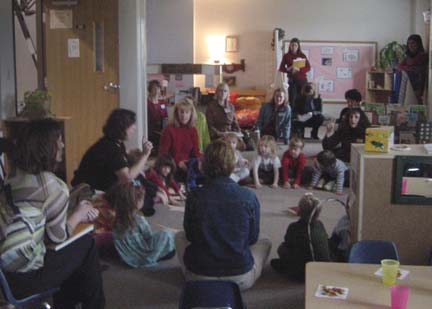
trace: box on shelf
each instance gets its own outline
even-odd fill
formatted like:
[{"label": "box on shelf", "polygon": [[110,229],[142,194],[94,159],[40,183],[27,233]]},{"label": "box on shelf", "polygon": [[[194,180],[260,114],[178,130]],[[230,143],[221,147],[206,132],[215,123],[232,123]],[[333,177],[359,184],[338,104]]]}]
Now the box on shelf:
[{"label": "box on shelf", "polygon": [[378,127],[372,127],[366,129],[365,145],[365,151],[378,152],[389,152],[391,147],[393,146],[394,140],[394,127],[390,126],[382,126]]}]

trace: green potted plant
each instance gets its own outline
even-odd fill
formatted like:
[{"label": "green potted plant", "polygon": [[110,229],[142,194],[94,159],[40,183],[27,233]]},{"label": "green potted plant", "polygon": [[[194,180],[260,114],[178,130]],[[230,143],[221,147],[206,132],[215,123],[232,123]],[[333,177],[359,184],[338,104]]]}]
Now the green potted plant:
[{"label": "green potted plant", "polygon": [[49,93],[45,90],[37,89],[33,91],[26,91],[24,94],[24,102],[25,106],[20,114],[20,116],[33,119],[50,117],[52,116],[51,109],[51,97]]},{"label": "green potted plant", "polygon": [[387,71],[393,71],[398,64],[405,58],[406,46],[395,41],[392,41],[386,45],[380,50],[379,55],[379,66],[383,69]]}]

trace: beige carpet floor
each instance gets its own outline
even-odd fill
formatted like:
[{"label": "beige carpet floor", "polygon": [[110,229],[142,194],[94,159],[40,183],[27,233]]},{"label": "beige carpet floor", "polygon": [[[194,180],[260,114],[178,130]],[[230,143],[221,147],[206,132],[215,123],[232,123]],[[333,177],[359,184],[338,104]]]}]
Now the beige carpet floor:
[{"label": "beige carpet floor", "polygon": [[[103,273],[105,290],[108,309],[129,308],[167,308],[171,309],[178,308],[179,299],[184,280],[176,257],[170,260],[162,262],[156,267],[141,269],[133,269],[124,264],[120,260],[111,258],[104,258],[103,262],[109,265],[109,269]],[[274,272],[267,261],[261,277],[250,290],[243,292],[243,298],[249,309],[304,308],[304,285],[293,282]],[[275,257],[277,248],[283,239],[284,234],[289,223],[294,222],[297,218],[286,213],[287,207],[296,205],[301,196],[307,191],[303,188],[295,190],[279,188],[275,189],[266,187],[255,191],[261,204],[261,235],[267,237],[272,241],[273,245],[269,260]],[[154,230],[166,227],[174,229],[182,229],[183,212],[181,208],[171,209],[158,204],[156,215],[148,219]],[[338,220],[344,213],[342,206],[333,202],[325,205],[321,214],[321,219],[329,234]],[[305,153],[309,158],[321,150],[321,143],[309,141],[305,147]],[[321,191],[313,191],[319,198],[336,197],[333,193]],[[279,150],[281,154],[287,147],[281,144]],[[254,153],[245,153],[246,157],[251,157]],[[338,198],[344,199],[346,197],[342,196]]]}]

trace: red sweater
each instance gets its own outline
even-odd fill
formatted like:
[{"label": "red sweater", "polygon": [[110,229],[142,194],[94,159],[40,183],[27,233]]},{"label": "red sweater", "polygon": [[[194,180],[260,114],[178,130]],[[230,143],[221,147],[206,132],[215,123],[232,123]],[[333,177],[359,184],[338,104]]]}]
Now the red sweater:
[{"label": "red sweater", "polygon": [[[279,71],[282,72],[288,73],[288,77],[289,79],[300,80],[307,80],[306,73],[311,69],[310,64],[306,56],[301,52],[294,54],[286,53],[283,57],[282,61],[279,68]],[[306,65],[298,71],[293,74],[291,70],[288,70],[288,67],[292,66],[293,62],[292,61],[297,58],[302,58],[306,59]]]},{"label": "red sweater", "polygon": [[183,126],[179,127],[174,127],[173,125],[169,125],[162,131],[162,135],[160,140],[159,151],[160,154],[167,153],[172,156],[175,161],[177,165],[182,161],[186,161],[192,158],[196,158],[200,157],[199,147],[198,140],[198,135],[197,131],[195,127],[187,127]]},{"label": "red sweater", "polygon": [[284,183],[288,182],[289,176],[288,172],[290,168],[295,170],[295,176],[294,183],[300,186],[302,174],[306,163],[306,159],[304,154],[300,153],[297,159],[292,158],[289,153],[289,150],[288,150],[284,152],[281,163],[282,167],[282,179]]},{"label": "red sweater", "polygon": [[177,194],[180,190],[180,189],[178,185],[173,178],[169,183],[165,183],[162,178],[156,171],[154,168],[147,170],[145,174],[147,180],[151,181],[155,184],[161,189],[165,191],[168,197],[170,196],[169,191],[170,186]]}]

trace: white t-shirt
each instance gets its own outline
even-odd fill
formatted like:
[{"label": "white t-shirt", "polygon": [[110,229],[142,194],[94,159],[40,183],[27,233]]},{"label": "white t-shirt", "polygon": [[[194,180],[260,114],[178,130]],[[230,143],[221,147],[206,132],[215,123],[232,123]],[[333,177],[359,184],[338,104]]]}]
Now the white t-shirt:
[{"label": "white t-shirt", "polygon": [[281,164],[280,160],[278,156],[270,157],[263,157],[259,155],[254,159],[253,165],[255,169],[256,168],[269,172],[267,171],[273,171],[274,168],[280,168]]}]

